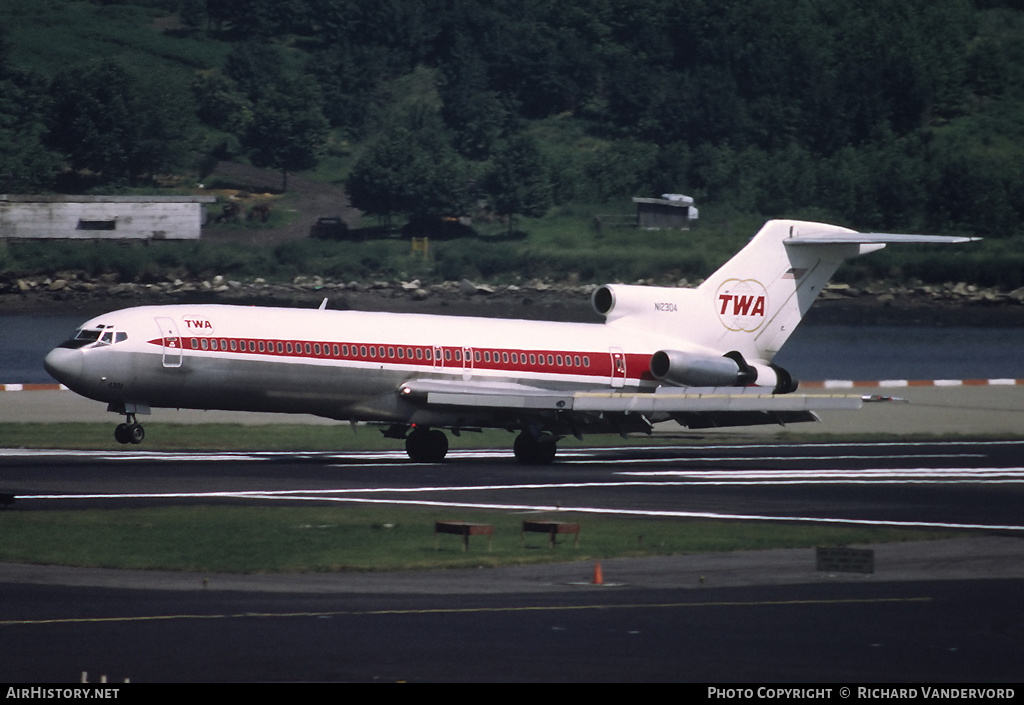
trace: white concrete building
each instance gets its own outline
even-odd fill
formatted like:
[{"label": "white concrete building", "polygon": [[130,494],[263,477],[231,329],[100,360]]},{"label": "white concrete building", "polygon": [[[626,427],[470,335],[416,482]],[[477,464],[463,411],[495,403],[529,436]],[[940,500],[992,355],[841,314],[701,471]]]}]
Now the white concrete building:
[{"label": "white concrete building", "polygon": [[77,196],[55,195],[0,195],[0,239],[198,239],[205,219],[203,204],[215,202],[214,196]]}]

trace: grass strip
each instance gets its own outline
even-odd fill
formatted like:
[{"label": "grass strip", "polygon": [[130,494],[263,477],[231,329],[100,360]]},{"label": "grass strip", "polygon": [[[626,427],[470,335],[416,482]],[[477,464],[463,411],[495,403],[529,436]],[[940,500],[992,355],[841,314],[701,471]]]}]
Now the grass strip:
[{"label": "grass strip", "polygon": [[[233,506],[195,505],[146,508],[0,512],[0,562],[199,572],[278,573],[417,570],[499,566],[760,549],[831,546],[940,538],[955,535],[951,532],[740,522],[620,518],[565,513],[551,514],[469,511],[357,506]],[[574,548],[572,535],[561,535],[552,549],[545,534],[527,533],[521,546],[521,522],[525,519],[580,523],[580,545]],[[434,521],[452,519],[493,525],[491,547],[485,536],[471,536],[467,553],[462,550],[462,537],[433,533]]]}]

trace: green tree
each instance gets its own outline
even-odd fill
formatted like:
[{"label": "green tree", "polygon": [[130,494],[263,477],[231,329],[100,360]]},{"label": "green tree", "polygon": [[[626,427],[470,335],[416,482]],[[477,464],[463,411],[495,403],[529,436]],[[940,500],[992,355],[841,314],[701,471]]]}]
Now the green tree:
[{"label": "green tree", "polygon": [[404,214],[412,217],[459,214],[464,209],[467,191],[465,178],[460,178],[460,164],[454,152],[442,138],[442,133],[437,129],[411,130],[405,125],[387,129],[355,164],[346,182],[346,187],[353,206],[378,217],[390,227],[393,214]]},{"label": "green tree", "polygon": [[477,52],[465,45],[465,40],[459,39],[450,60],[446,64],[445,76],[440,89],[443,102],[443,114],[446,124],[456,132],[455,145],[461,154],[470,159],[486,159],[508,123],[508,116],[497,92],[488,88],[487,67]]},{"label": "green tree", "polygon": [[191,85],[196,104],[197,115],[204,123],[239,137],[244,137],[252,120],[253,107],[251,102],[233,80],[216,70],[198,73]]},{"label": "green tree", "polygon": [[179,0],[178,11],[180,20],[187,26],[194,29],[199,28],[208,23],[210,18],[207,9],[207,0]]},{"label": "green tree", "polygon": [[100,173],[107,182],[138,179],[171,167],[184,151],[189,129],[188,117],[194,114],[188,92],[172,82],[146,80],[117,60],[104,60],[70,68],[55,77],[49,88],[53,105],[48,137],[49,144],[61,152],[75,170],[86,169]]},{"label": "green tree", "polygon": [[539,217],[545,214],[552,204],[552,183],[536,141],[526,135],[521,134],[513,137],[503,144],[496,153],[493,166],[486,180],[486,190],[490,194],[495,212],[508,218],[508,234],[514,233],[515,216]]},{"label": "green tree", "polygon": [[60,159],[58,155],[45,147],[46,126],[41,118],[47,107],[45,96],[45,85],[41,79],[30,74],[7,70],[0,82],[0,191],[22,193],[46,190],[52,187],[54,176],[60,165]]},{"label": "green tree", "polygon": [[316,86],[310,80],[296,80],[279,84],[265,93],[254,105],[253,114],[246,141],[254,164],[277,169],[282,172],[282,190],[287,191],[289,172],[314,168],[322,157],[325,150],[330,126],[322,111],[320,95]]}]

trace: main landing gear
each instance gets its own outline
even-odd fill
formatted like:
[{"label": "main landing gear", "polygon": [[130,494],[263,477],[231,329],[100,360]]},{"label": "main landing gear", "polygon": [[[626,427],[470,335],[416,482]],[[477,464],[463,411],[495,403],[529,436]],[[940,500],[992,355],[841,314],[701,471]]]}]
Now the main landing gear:
[{"label": "main landing gear", "polygon": [[114,436],[118,443],[125,444],[140,444],[143,440],[145,436],[145,432],[143,426],[137,422],[134,414],[126,414],[126,423],[119,424],[115,429]]},{"label": "main landing gear", "polygon": [[417,428],[410,432],[405,439],[406,452],[411,459],[416,462],[431,463],[440,462],[444,459],[449,447],[447,436],[442,431],[435,429],[421,429]]},{"label": "main landing gear", "polygon": [[534,465],[544,465],[552,463],[555,457],[557,448],[555,438],[549,435],[535,435],[527,431],[523,431],[516,437],[513,448],[515,457],[520,463]]},{"label": "main landing gear", "polygon": [[[448,439],[444,432],[436,429],[415,428],[405,436],[400,435],[402,431],[394,427],[384,434],[395,439],[404,437],[406,451],[410,459],[419,463],[437,463],[443,461],[449,448]],[[555,457],[557,448],[557,438],[548,434],[538,434],[524,431],[516,437],[513,448],[516,459],[522,464],[543,465],[552,463]]]}]

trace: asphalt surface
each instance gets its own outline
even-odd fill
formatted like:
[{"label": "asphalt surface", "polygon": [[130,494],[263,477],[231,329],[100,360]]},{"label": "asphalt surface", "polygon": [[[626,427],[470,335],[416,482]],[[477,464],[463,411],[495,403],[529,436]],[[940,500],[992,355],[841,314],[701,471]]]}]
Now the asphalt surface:
[{"label": "asphalt surface", "polygon": [[[244,575],[0,565],[0,633],[8,645],[0,670],[4,682],[72,682],[83,677],[140,682],[371,681],[507,681],[751,683],[1016,683],[1024,676],[1024,602],[1024,535],[1013,529],[968,531],[964,538],[873,546],[874,573],[818,571],[813,548],[602,561],[601,584],[595,584],[596,565],[586,561],[520,567],[376,574]],[[1019,444],[969,445],[967,438],[1018,431],[1024,390],[1017,387],[892,389],[912,399],[841,414],[843,432],[942,433],[952,445],[889,449],[858,446],[853,470],[876,468],[882,456],[895,479],[879,484],[853,479],[830,485],[805,485],[774,475],[751,486],[722,486],[712,458],[666,459],[664,450],[620,449],[526,473],[507,458],[455,459],[443,466],[445,482],[491,481],[586,480],[594,487],[565,490],[565,496],[605,508],[689,508],[845,518],[920,519],[1020,525]],[[269,490],[307,488],[315,477],[327,487],[418,481],[408,473],[387,472],[401,457],[370,462],[320,458],[255,462],[210,460],[158,463],[101,457],[36,459],[8,455],[0,459],[5,481],[32,484],[42,492],[76,492],[90,487]],[[30,420],[37,412],[50,420],[110,420],[116,417],[66,392],[0,393],[0,420]],[[772,461],[754,449],[743,459],[729,446],[730,470],[798,471],[822,467],[822,457],[797,446],[773,446],[772,455],[792,454],[794,458]],[[633,491],[597,486],[624,469],[645,474],[679,469],[680,463],[703,484],[671,490],[651,482]],[[200,417],[212,421],[206,412],[172,412],[147,420],[152,424]],[[917,470],[967,473],[949,482],[901,474]],[[529,502],[530,489],[510,488],[488,497]],[[786,428],[786,434],[824,432],[834,420]],[[1003,480],[971,480],[983,464],[1008,474]],[[431,497],[451,500],[443,485]],[[57,507],[65,500],[31,500]],[[835,456],[852,454],[830,443]]]}]

